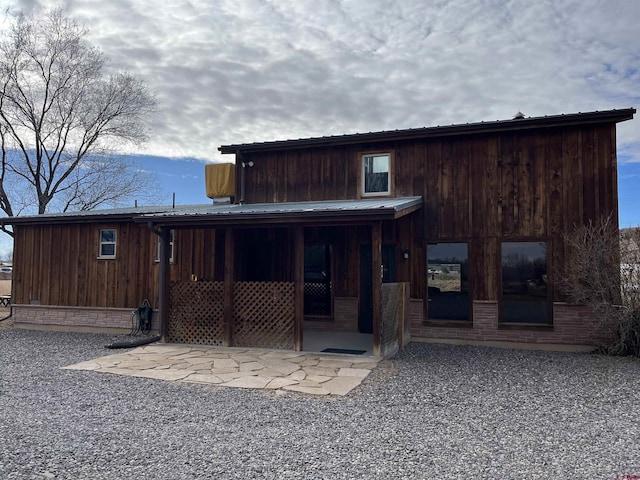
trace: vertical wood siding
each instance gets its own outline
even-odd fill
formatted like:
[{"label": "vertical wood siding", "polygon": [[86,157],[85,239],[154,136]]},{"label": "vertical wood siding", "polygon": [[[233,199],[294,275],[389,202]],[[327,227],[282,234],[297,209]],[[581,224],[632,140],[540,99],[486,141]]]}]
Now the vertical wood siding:
[{"label": "vertical wood siding", "polygon": [[[157,308],[158,274],[159,265],[156,261],[157,237],[143,225],[127,222],[101,224],[29,225],[16,225],[14,291],[14,304],[25,304],[37,302],[44,305],[86,306],[125,308],[135,308],[146,298]],[[189,280],[193,273],[200,278],[215,279],[216,247],[215,243],[216,235],[214,229],[198,229],[194,230],[176,230],[174,237],[174,254],[175,262],[170,265],[171,280]],[[115,259],[98,259],[99,231],[104,228],[117,228],[117,255]]]},{"label": "vertical wood siding", "polygon": [[[311,201],[357,198],[361,152],[392,152],[395,196],[423,196],[424,207],[408,217],[382,225],[382,243],[396,245],[397,281],[411,281],[411,297],[423,299],[426,289],[426,242],[469,242],[471,292],[474,300],[498,300],[500,276],[500,241],[540,240],[552,245],[549,272],[562,267],[564,260],[563,233],[578,225],[612,213],[617,221],[617,190],[615,124],[498,133],[324,147],[246,154],[241,160],[255,164],[245,170],[245,203]],[[157,306],[157,237],[144,226],[128,222],[113,224],[19,225],[15,227],[14,276],[14,302],[72,306],[135,307],[145,298]],[[191,276],[218,281],[223,280],[224,236],[222,230],[185,228],[175,231],[174,259],[170,267],[171,281],[189,280]],[[305,242],[328,242],[333,244],[335,292],[336,297],[358,297],[360,245],[371,243],[371,228],[363,224],[320,231],[305,229]],[[99,228],[118,228],[117,259],[98,259]],[[266,229],[266,235],[277,245],[291,245],[290,233],[285,229]],[[292,267],[287,252],[271,259],[281,270],[278,278],[287,279]],[[403,261],[402,251],[409,250],[410,261]]]},{"label": "vertical wood siding", "polygon": [[399,229],[397,244],[410,244],[412,262],[411,295],[422,298],[426,287],[424,242],[469,241],[473,297],[478,300],[496,300],[499,287],[499,249],[501,240],[542,240],[553,245],[550,269],[562,266],[564,257],[563,233],[578,225],[612,213],[617,219],[617,191],[615,125],[599,125],[450,137],[304,149],[250,154],[255,166],[247,170],[246,203],[282,201],[313,201],[357,198],[361,151],[392,151],[394,158],[394,180],[396,196],[424,196],[423,210],[412,216],[412,227]]}]

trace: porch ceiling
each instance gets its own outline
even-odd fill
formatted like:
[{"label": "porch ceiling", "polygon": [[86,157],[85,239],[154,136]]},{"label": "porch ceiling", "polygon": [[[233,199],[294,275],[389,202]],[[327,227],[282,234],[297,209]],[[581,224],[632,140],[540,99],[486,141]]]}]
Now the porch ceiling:
[{"label": "porch ceiling", "polygon": [[379,220],[395,220],[421,208],[423,203],[422,196],[416,197],[384,198],[353,200],[334,200],[330,201],[244,204],[201,205],[178,207],[169,211],[141,215],[134,218],[136,222],[149,222],[162,225],[243,225],[298,223],[342,223],[365,222]]}]

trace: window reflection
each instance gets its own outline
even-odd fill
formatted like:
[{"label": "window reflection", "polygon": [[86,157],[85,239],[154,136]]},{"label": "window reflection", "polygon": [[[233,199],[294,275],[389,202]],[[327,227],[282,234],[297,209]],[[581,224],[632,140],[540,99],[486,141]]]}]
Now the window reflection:
[{"label": "window reflection", "polygon": [[504,242],[502,246],[502,322],[537,323],[541,324],[549,323],[548,302],[548,281],[545,242]]},{"label": "window reflection", "polygon": [[440,243],[428,245],[427,252],[428,318],[435,320],[469,320],[468,270],[468,247],[466,243]]}]

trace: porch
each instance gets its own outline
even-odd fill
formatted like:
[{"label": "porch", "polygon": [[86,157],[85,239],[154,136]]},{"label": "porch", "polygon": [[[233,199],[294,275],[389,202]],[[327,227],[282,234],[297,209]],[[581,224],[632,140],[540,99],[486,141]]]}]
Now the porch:
[{"label": "porch", "polygon": [[[230,325],[225,322],[224,282],[209,282],[187,281],[183,282],[171,282],[167,325],[164,331],[166,342],[176,344],[196,344],[235,347],[266,348],[312,352],[349,353],[365,355],[388,356],[393,354],[408,341],[409,311],[409,289],[407,283],[386,283],[381,285],[381,318],[378,334],[357,331],[336,331],[329,324],[326,329],[308,328],[296,329],[295,303],[295,285],[291,282],[235,282],[232,291],[233,314]],[[357,325],[359,319],[355,318],[351,322]]]},{"label": "porch", "polygon": [[[422,199],[396,199],[268,205],[239,206],[211,207],[211,212],[180,216],[163,214],[150,215],[144,218],[158,235],[160,247],[159,302],[161,329],[167,342],[255,348],[271,348],[301,351],[319,350],[321,344],[316,340],[324,336],[326,348],[361,350],[377,356],[393,355],[408,339],[408,327],[410,263],[402,260],[411,243],[411,232],[402,227],[409,225],[408,215],[420,208]],[[214,232],[205,235],[210,241],[181,254],[180,247],[174,265],[169,264],[169,238],[193,238],[195,230]],[[354,344],[370,338],[364,347]]]}]

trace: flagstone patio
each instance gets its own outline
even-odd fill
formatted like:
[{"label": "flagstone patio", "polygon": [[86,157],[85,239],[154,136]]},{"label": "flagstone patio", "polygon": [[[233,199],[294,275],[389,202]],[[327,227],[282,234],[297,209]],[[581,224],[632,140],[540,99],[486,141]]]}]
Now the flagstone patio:
[{"label": "flagstone patio", "polygon": [[158,379],[167,381],[207,384],[225,387],[264,389],[280,392],[291,391],[317,395],[345,395],[361,383],[382,358],[380,357],[250,349],[163,344],[141,346],[131,351],[105,356],[62,368],[72,370],[87,370],[106,373]]}]

